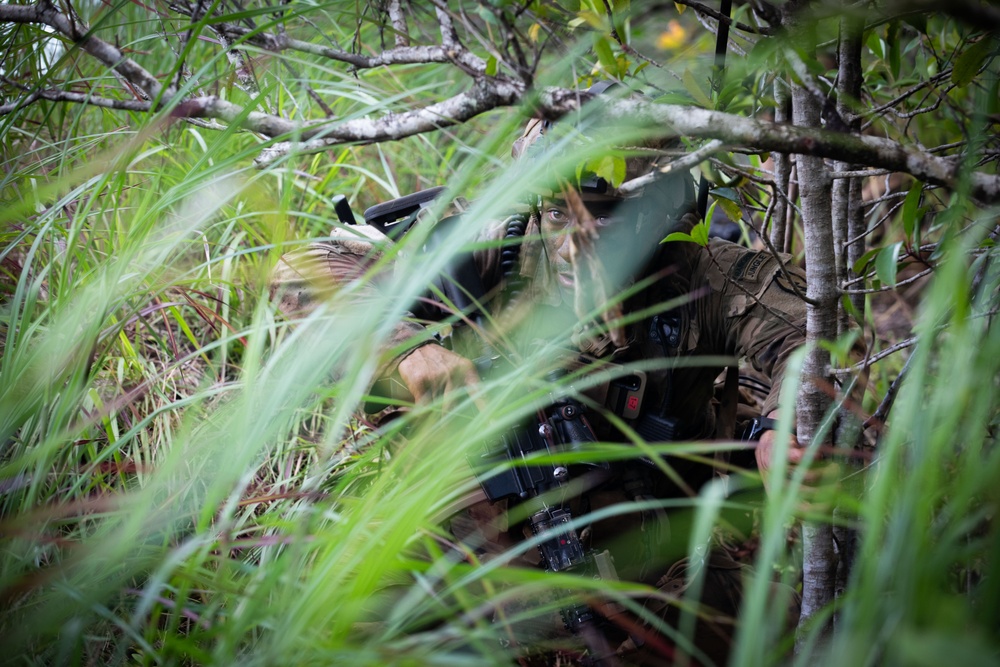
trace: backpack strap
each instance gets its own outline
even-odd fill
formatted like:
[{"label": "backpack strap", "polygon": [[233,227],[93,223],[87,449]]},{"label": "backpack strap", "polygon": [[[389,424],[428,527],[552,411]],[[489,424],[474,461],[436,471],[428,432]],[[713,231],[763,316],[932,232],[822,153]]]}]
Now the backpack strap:
[{"label": "backpack strap", "polygon": [[737,408],[739,396],[739,371],[737,365],[732,365],[726,368],[726,376],[720,401],[720,405],[717,416],[716,429],[716,438],[730,440],[735,439]]}]

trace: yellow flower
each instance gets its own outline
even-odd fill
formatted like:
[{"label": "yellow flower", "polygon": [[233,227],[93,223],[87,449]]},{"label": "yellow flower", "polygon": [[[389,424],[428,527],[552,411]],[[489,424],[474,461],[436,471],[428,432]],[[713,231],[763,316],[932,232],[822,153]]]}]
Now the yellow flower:
[{"label": "yellow flower", "polygon": [[662,32],[657,39],[657,47],[662,50],[676,50],[684,44],[686,37],[686,30],[675,20],[670,20],[666,31]]}]

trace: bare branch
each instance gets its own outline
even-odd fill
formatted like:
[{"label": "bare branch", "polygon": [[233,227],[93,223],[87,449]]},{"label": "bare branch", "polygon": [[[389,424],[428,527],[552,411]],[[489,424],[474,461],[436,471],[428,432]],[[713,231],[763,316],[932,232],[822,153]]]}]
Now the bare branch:
[{"label": "bare branch", "polygon": [[801,86],[811,94],[817,101],[821,108],[821,116],[828,128],[839,131],[849,131],[850,127],[837,110],[832,96],[821,89],[818,82],[809,70],[806,64],[793,49],[788,49],[785,56],[799,80]]},{"label": "bare branch", "polygon": [[[932,76],[908,89],[893,99],[878,107],[867,111],[862,115],[872,117],[881,115],[884,112],[917,92],[942,80],[950,79],[953,68],[949,68],[944,71]],[[873,121],[870,121],[864,125],[862,129],[866,128]]]},{"label": "bare branch", "polygon": [[[530,85],[533,70],[537,63],[540,52],[536,50],[532,55],[535,64],[529,63],[522,46],[528,42],[527,38],[519,32],[514,24],[501,12],[498,18],[504,37],[502,42],[504,48],[503,52],[470,21],[466,12],[462,8],[461,13],[462,23],[466,33],[476,39],[479,46],[497,60],[498,64],[517,75],[526,85]],[[513,50],[513,62],[510,56]]]},{"label": "bare branch", "polygon": [[455,50],[463,48],[461,45],[445,3],[432,0],[435,6],[442,39],[442,44],[446,49]]},{"label": "bare branch", "polygon": [[833,179],[865,178],[889,175],[892,171],[884,169],[859,169],[855,170],[834,171],[829,176]]},{"label": "bare branch", "polygon": [[676,4],[687,6],[691,8],[698,13],[706,15],[720,22],[727,23],[739,30],[750,33],[767,35],[775,32],[771,29],[752,26],[736,21],[716,10],[700,2],[693,0],[676,0]]},{"label": "bare branch", "polygon": [[346,63],[358,69],[369,69],[384,66],[407,64],[450,63],[460,64],[466,69],[480,73],[485,73],[486,65],[485,61],[464,49],[457,52],[450,52],[445,47],[437,45],[398,47],[384,51],[374,56],[367,56],[291,38],[286,36],[254,31],[248,28],[231,24],[220,24],[216,27],[231,37],[244,37],[247,42],[266,50],[274,52],[292,50]]},{"label": "bare branch", "polygon": [[636,191],[655,181],[663,174],[691,169],[714,154],[724,149],[722,141],[713,140],[700,148],[682,157],[668,163],[656,171],[625,182],[618,189],[623,194],[628,194]]},{"label": "bare branch", "polygon": [[[930,183],[954,188],[959,180],[960,166],[953,161],[910,149],[895,141],[877,137],[785,125],[698,108],[650,103],[642,100],[623,100],[609,104],[609,111],[623,118],[648,118],[654,123],[672,128],[677,135],[719,139],[728,144],[751,146],[761,151],[775,151],[837,159],[842,161],[907,173]],[[973,171],[969,176],[972,196],[987,203],[1000,202],[1000,176]],[[571,101],[567,95],[560,99],[563,105]]]},{"label": "bare branch", "polygon": [[[525,91],[517,86],[486,85],[479,83],[471,90],[439,103],[404,113],[388,115],[376,120],[356,119],[335,124],[328,123],[299,127],[289,121],[277,119],[291,128],[274,135],[269,132],[279,127],[270,123],[273,118],[260,114],[251,114],[247,120],[261,123],[256,127],[248,127],[269,136],[299,132],[304,141],[279,143],[264,149],[255,161],[256,166],[263,167],[292,152],[305,154],[319,152],[344,143],[372,143],[394,140],[459,124],[491,109],[516,104]],[[215,109],[206,111],[206,116],[215,113]]]},{"label": "bare branch", "polygon": [[[612,118],[634,119],[643,118],[678,135],[721,140],[727,144],[751,146],[762,152],[775,151],[829,158],[910,174],[929,183],[955,188],[959,180],[960,166],[953,161],[913,150],[889,139],[780,124],[720,112],[685,106],[659,104],[637,99],[609,102],[605,112]],[[351,120],[351,129],[334,128],[326,132],[322,140],[295,148],[308,152],[318,152],[339,143],[360,141],[369,142],[400,138],[399,130],[404,126],[425,131],[466,119],[490,109],[491,100],[498,106],[517,103],[523,97],[518,85],[493,82],[477,85],[481,92],[477,101],[468,100],[448,105],[448,111],[432,122],[427,116],[441,113],[438,105],[392,117],[388,123],[398,129],[391,132],[374,129],[371,124],[385,121]],[[579,108],[580,103],[589,99],[590,95],[567,89],[546,89],[540,93],[534,109],[542,116],[557,117]],[[969,175],[972,196],[987,203],[1000,202],[1000,176],[976,172]],[[317,126],[309,129],[307,139],[322,133]],[[462,106],[466,101],[471,103],[457,115],[453,115],[455,106]],[[400,124],[396,119],[405,117],[416,122]],[[271,159],[260,159],[258,165],[268,164]],[[293,148],[285,145],[279,155]]]},{"label": "bare branch", "polygon": [[[441,46],[395,48],[370,58],[276,36],[255,33],[230,25],[224,31],[247,36],[248,41],[260,40],[272,47],[296,48],[364,67],[402,63],[450,62],[473,75],[472,89],[427,107],[376,119],[328,120],[315,123],[294,122],[275,115],[250,112],[230,102],[213,97],[189,98],[172,111],[174,117],[215,118],[273,138],[289,135],[304,143],[276,145],[266,150],[256,163],[263,166],[292,150],[314,153],[338,144],[389,141],[457,124],[495,108],[522,103],[528,90],[524,83],[505,76],[485,77],[485,63],[458,43],[446,11],[438,12],[443,34],[452,48]],[[848,163],[908,173],[928,183],[954,188],[959,183],[960,162],[914,150],[889,139],[787,125],[686,106],[658,104],[640,98],[607,102],[606,111],[610,118],[645,119],[673,134],[719,140],[728,145],[836,159]],[[147,96],[164,104],[173,101],[174,87],[165,88],[157,79],[114,46],[88,34],[49,4],[33,5],[0,5],[0,20],[21,23],[40,23],[54,27]],[[554,119],[578,108],[593,96],[580,91],[554,88],[536,92],[530,102],[535,114]],[[985,203],[1000,202],[1000,176],[973,171],[968,179],[972,196]]]},{"label": "bare branch", "polygon": [[259,86],[243,51],[234,47],[227,36],[223,32],[212,26],[213,31],[219,39],[227,58],[233,67],[240,88],[252,99],[256,100],[260,94]]},{"label": "bare branch", "polygon": [[151,108],[151,103],[139,100],[122,100],[97,97],[89,94],[66,91],[45,89],[32,92],[24,98],[15,102],[0,106],[0,115],[6,115],[32,103],[40,98],[50,101],[79,103],[109,109],[148,112]]},{"label": "bare branch", "polygon": [[619,45],[622,50],[632,56],[640,59],[658,68],[664,67],[660,63],[640,53],[623,40],[614,24],[614,16],[612,7],[608,0],[603,0],[607,17],[610,25],[611,36]]},{"label": "bare branch", "polygon": [[80,25],[76,25],[49,3],[41,3],[36,5],[0,5],[0,20],[16,23],[41,24],[48,25],[76,43],[84,50],[128,81],[142,90],[151,101],[161,97],[165,101],[174,95],[173,86],[165,89],[154,76],[132,60],[128,58],[116,47],[87,33],[87,27]]},{"label": "bare branch", "polygon": [[1000,9],[994,3],[975,0],[893,0],[888,3],[884,10],[889,15],[899,11],[918,12],[941,12],[954,17],[978,29],[995,31],[1000,29]]},{"label": "bare branch", "polygon": [[[775,206],[768,238],[772,246],[784,251],[790,239],[788,232],[789,224],[789,211],[795,205],[788,202],[791,183],[792,161],[792,155],[777,152],[771,157],[774,164],[774,194]],[[789,120],[791,107],[790,90],[788,84],[781,76],[777,76],[774,81],[773,86],[775,101],[774,119],[776,123],[783,124]]]},{"label": "bare branch", "polygon": [[410,45],[407,25],[406,20],[401,7],[400,0],[390,0],[388,4],[388,15],[394,31],[395,37],[394,42],[397,47],[406,47]]}]

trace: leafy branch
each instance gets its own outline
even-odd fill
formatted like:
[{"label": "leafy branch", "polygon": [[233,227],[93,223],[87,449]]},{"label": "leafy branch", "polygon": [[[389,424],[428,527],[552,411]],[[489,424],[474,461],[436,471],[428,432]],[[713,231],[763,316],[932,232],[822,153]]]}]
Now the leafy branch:
[{"label": "leafy branch", "polygon": [[[473,79],[469,89],[426,106],[375,118],[333,119],[296,121],[274,114],[253,111],[217,96],[198,96],[179,99],[174,85],[166,85],[113,45],[93,35],[89,29],[44,0],[34,5],[0,5],[0,21],[48,25],[109,68],[140,93],[141,101],[119,101],[51,89],[36,90],[0,108],[5,114],[42,99],[137,111],[168,109],[172,118],[215,119],[278,141],[262,149],[255,163],[262,168],[291,153],[316,153],[338,145],[392,141],[460,124],[493,109],[527,103],[533,113],[555,119],[576,109],[590,98],[589,94],[562,88],[532,89],[531,81],[497,72],[463,45],[443,4],[435,4],[441,44],[424,46],[395,46],[370,57],[291,38],[283,32],[272,34],[213,19],[213,30],[233,40],[231,48],[248,43],[274,53],[289,49],[324,57],[361,69],[406,64],[449,63]],[[939,157],[886,138],[788,125],[689,106],[630,99],[610,102],[607,112],[611,118],[643,119],[678,135],[720,140],[731,146],[835,159],[847,163],[907,173],[932,184],[956,188],[960,178],[961,162],[950,157]],[[1000,202],[1000,176],[983,172],[967,173],[972,196],[984,203]],[[173,10],[198,18],[195,6],[174,2]]]}]

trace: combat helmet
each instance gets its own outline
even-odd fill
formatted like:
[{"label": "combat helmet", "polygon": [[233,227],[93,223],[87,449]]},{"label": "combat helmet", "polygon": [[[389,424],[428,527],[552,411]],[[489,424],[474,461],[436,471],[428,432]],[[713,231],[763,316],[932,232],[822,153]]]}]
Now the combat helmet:
[{"label": "combat helmet", "polygon": [[[585,199],[610,199],[614,200],[643,199],[660,211],[676,211],[679,215],[692,209],[695,199],[693,180],[689,174],[684,173],[661,177],[657,168],[666,161],[665,150],[679,146],[678,138],[668,135],[647,135],[634,145],[615,146],[609,151],[624,161],[624,171],[614,183],[594,172],[592,161],[577,166],[575,174],[568,179],[551,179],[550,183],[534,185],[533,189],[542,197],[553,196],[560,180],[564,186],[568,184]],[[563,142],[568,146],[592,140],[606,130],[614,120],[600,113],[599,108],[585,128],[573,122],[555,122],[542,118],[533,118],[528,121],[519,137],[513,143],[511,153],[516,160],[543,159],[556,143],[570,133],[576,135],[577,141]],[[593,97],[588,104],[599,103],[604,95],[622,87],[612,81],[600,81],[586,90]]]}]

